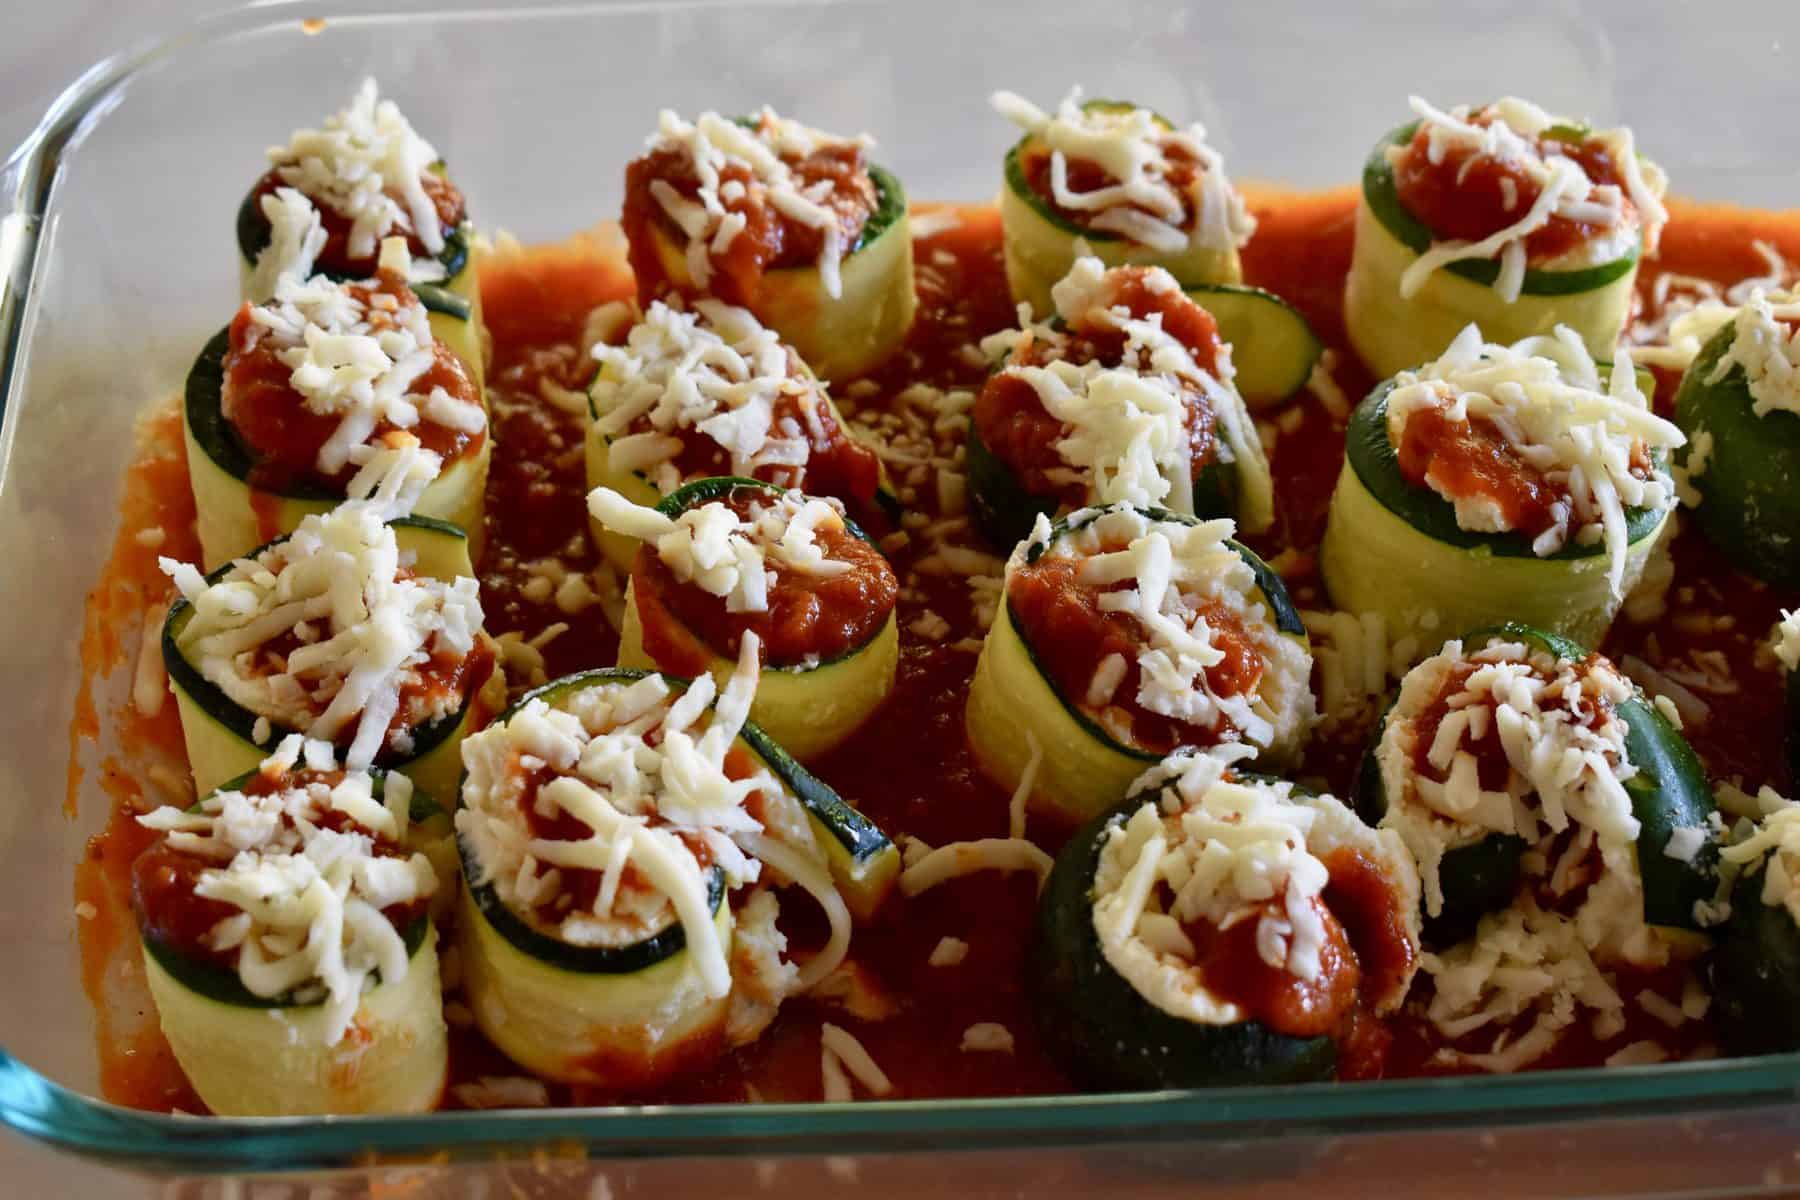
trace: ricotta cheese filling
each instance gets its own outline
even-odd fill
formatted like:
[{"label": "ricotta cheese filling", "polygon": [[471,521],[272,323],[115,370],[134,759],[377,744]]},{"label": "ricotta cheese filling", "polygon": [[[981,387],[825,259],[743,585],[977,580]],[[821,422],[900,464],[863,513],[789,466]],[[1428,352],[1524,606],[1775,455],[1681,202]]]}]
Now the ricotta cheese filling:
[{"label": "ricotta cheese filling", "polygon": [[[1162,267],[1107,268],[1099,259],[1084,255],[1052,289],[1053,319],[991,334],[981,342],[984,353],[1006,374],[1028,383],[1048,414],[1065,424],[1066,433],[1052,445],[1075,479],[1086,484],[1091,503],[1153,505],[1190,515],[1194,512],[1189,405],[1197,396],[1219,425],[1219,460],[1267,472],[1266,457],[1245,403],[1235,388],[1229,345],[1220,344],[1217,373],[1199,366],[1188,346],[1164,329],[1161,312],[1140,316],[1118,298],[1123,284],[1141,278],[1149,291],[1179,296],[1180,284]],[[1116,332],[1125,338],[1119,362],[1075,361],[1071,331]]]},{"label": "ricotta cheese filling", "polygon": [[[1633,132],[1627,127],[1587,132],[1583,142],[1602,144],[1618,167],[1625,186],[1594,183],[1576,158],[1544,154],[1538,140],[1555,126],[1575,126],[1520,98],[1506,97],[1478,110],[1465,105],[1443,110],[1414,95],[1408,101],[1426,135],[1429,161],[1440,164],[1453,150],[1464,156],[1462,173],[1484,160],[1499,162],[1524,174],[1537,187],[1537,197],[1515,222],[1478,241],[1436,240],[1402,275],[1400,289],[1404,299],[1416,295],[1434,272],[1457,261],[1499,259],[1500,271],[1493,288],[1508,304],[1518,299],[1528,263],[1526,239],[1557,217],[1600,227],[1604,232],[1588,244],[1605,247],[1583,256],[1604,262],[1629,252],[1640,230],[1646,254],[1655,254],[1668,215],[1662,200],[1668,181],[1659,167],[1638,158]],[[1390,163],[1407,155],[1410,144],[1387,149]],[[1545,264],[1550,267],[1588,265],[1580,262]],[[1636,212],[1625,210],[1627,198]]]},{"label": "ricotta cheese filling", "polygon": [[[732,968],[709,901],[709,872],[720,871],[727,892],[760,881],[765,871],[803,887],[822,904],[831,927],[830,942],[794,977],[797,990],[810,987],[844,960],[850,934],[848,909],[832,883],[803,806],[767,768],[732,752],[750,710],[759,675],[759,640],[747,632],[736,669],[722,691],[704,674],[680,690],[661,674],[581,688],[554,706],[533,697],[509,717],[463,742],[463,806],[455,818],[475,886],[492,886],[502,903],[533,925],[574,946],[615,946],[637,942],[678,921],[708,997],[724,997],[732,988]],[[567,882],[574,871],[599,874],[591,905],[577,908]],[[541,820],[579,827],[575,836],[549,836],[528,819],[527,808]]]},{"label": "ricotta cheese filling", "polygon": [[[764,204],[793,222],[819,231],[822,242],[817,265],[825,292],[834,300],[841,298],[841,263],[854,246],[846,246],[836,211],[826,203],[835,187],[829,178],[802,185],[791,165],[824,147],[854,147],[864,153],[876,143],[866,134],[843,139],[780,116],[765,106],[753,127],[709,111],[690,123],[669,109],[659,113],[659,129],[646,143],[650,151],[674,149],[687,153],[700,185],[694,198],[687,197],[663,179],[651,182],[652,194],[663,211],[688,239],[685,261],[695,285],[704,288],[713,274],[712,258],[725,254],[746,225],[741,209]],[[749,184],[720,178],[729,165],[749,171]]]},{"label": "ricotta cheese filling", "polygon": [[768,465],[789,469],[799,485],[810,454],[809,430],[827,403],[824,385],[810,377],[788,347],[746,310],[711,300],[699,300],[688,309],[655,301],[621,346],[596,344],[591,353],[601,366],[590,391],[596,433],[607,440],[609,470],[644,474],[664,495],[678,487],[683,479],[676,462],[688,435],[707,437],[730,457],[729,473],[747,478]]},{"label": "ricotta cheese filling", "polygon": [[378,282],[342,283],[318,275],[304,280],[287,271],[274,278],[272,299],[250,308],[251,335],[243,350],[250,351],[267,341],[279,363],[290,369],[288,383],[309,412],[340,419],[336,428],[319,449],[316,466],[327,475],[367,459],[369,444],[382,424],[406,432],[426,420],[468,434],[484,432],[488,421],[481,405],[450,393],[440,385],[423,391],[419,384],[436,363],[436,343],[425,307],[406,284],[412,262],[403,239],[391,238],[382,242]]},{"label": "ricotta cheese filling", "polygon": [[[330,743],[350,736],[344,759],[351,770],[367,769],[384,750],[410,753],[414,728],[460,710],[466,698],[454,689],[424,687],[424,671],[435,655],[467,656],[474,648],[483,618],[476,579],[465,576],[450,582],[412,574],[399,549],[393,529],[369,503],[351,501],[323,515],[309,515],[289,537],[235,563],[211,584],[192,565],[165,558],[158,561],[192,607],[192,616],[177,638],[178,649],[204,678],[235,703],[278,727]],[[401,711],[403,697],[423,689],[423,700]]]},{"label": "ricotta cheese filling", "polygon": [[405,978],[410,963],[404,939],[382,910],[430,898],[438,883],[425,854],[404,853],[412,788],[405,776],[387,775],[378,800],[369,773],[351,769],[336,783],[290,777],[298,771],[335,773],[335,752],[331,745],[290,733],[260,768],[262,774],[289,784],[268,792],[216,791],[190,810],[167,806],[139,818],[140,823],[163,834],[169,848],[214,863],[198,874],[193,894],[239,910],[216,925],[209,936],[213,950],[235,953],[237,977],[251,994],[268,1000],[287,996],[294,1005],[324,1004],[327,1045],[337,1045],[349,1030],[364,992],[374,986],[396,984]]},{"label": "ricotta cheese filling", "polygon": [[1178,752],[1144,774],[1130,790],[1147,798],[1128,818],[1109,827],[1100,848],[1092,894],[1092,923],[1107,963],[1152,1005],[1176,1018],[1206,1024],[1232,1024],[1248,1018],[1243,1008],[1209,988],[1188,930],[1197,925],[1216,930],[1254,920],[1256,953],[1266,965],[1310,983],[1322,975],[1321,953],[1328,936],[1322,915],[1329,875],[1322,857],[1339,845],[1352,845],[1395,873],[1407,912],[1416,912],[1416,880],[1397,840],[1368,829],[1334,797],[1297,795],[1290,783],[1237,777],[1233,766],[1255,753],[1241,744]]},{"label": "ricotta cheese filling", "polygon": [[841,575],[853,569],[853,564],[828,557],[814,535],[819,528],[842,527],[842,511],[830,502],[789,490],[755,505],[743,516],[722,499],[695,506],[673,519],[653,508],[637,505],[604,486],[588,494],[588,510],[605,528],[648,543],[679,582],[695,585],[710,594],[725,598],[728,612],[767,612],[768,594],[776,579],[770,563],[817,578]]},{"label": "ricotta cheese filling", "polygon": [[[1377,746],[1377,761],[1389,806],[1380,824],[1397,832],[1419,865],[1428,916],[1440,916],[1445,902],[1438,869],[1446,852],[1493,835],[1516,835],[1534,848],[1573,829],[1583,850],[1597,845],[1604,872],[1637,880],[1635,846],[1640,827],[1624,784],[1637,773],[1626,754],[1626,726],[1615,707],[1635,694],[1629,682],[1604,659],[1566,660],[1522,642],[1495,639],[1472,649],[1454,640],[1406,674]],[[1504,765],[1504,786],[1489,786],[1499,765]]]},{"label": "ricotta cheese filling", "polygon": [[350,257],[361,258],[374,253],[378,242],[393,232],[416,234],[429,254],[441,254],[445,236],[436,209],[421,180],[439,156],[435,148],[415,131],[393,100],[380,100],[375,79],[366,78],[347,108],[326,120],[322,128],[296,130],[286,145],[269,149],[269,156],[282,182],[353,221],[347,247]]},{"label": "ricotta cheese filling", "polygon": [[[1135,657],[1140,679],[1134,699],[1145,710],[1215,732],[1227,728],[1243,741],[1262,749],[1304,733],[1317,717],[1310,685],[1311,657],[1303,643],[1282,634],[1258,588],[1255,573],[1229,541],[1236,527],[1228,518],[1192,524],[1153,518],[1128,505],[1081,510],[1067,518],[1067,533],[1055,538],[1049,521],[1040,514],[1032,535],[1016,548],[1007,568],[1009,576],[1024,567],[1033,552],[1080,560],[1077,582],[1103,591],[1098,603],[1102,611],[1129,614],[1142,632],[1143,642]],[[1226,658],[1203,611],[1216,604],[1233,617],[1261,657],[1263,670],[1255,687],[1248,692],[1220,694],[1207,675]]]},{"label": "ricotta cheese filling", "polygon": [[[1197,122],[1182,129],[1167,128],[1150,110],[1138,108],[1083,107],[1081,88],[1074,88],[1051,115],[1010,91],[994,92],[990,101],[997,112],[1045,145],[1050,152],[1052,197],[1060,209],[1084,214],[1087,228],[1116,235],[1161,254],[1178,254],[1193,245],[1224,251],[1243,246],[1254,233],[1255,222],[1227,177],[1222,156],[1208,143],[1205,128]],[[1070,183],[1070,162],[1092,165],[1103,172],[1107,181],[1089,190],[1076,190]],[[1182,183],[1171,178],[1176,158],[1195,165],[1191,178]]]},{"label": "ricotta cheese filling", "polygon": [[[1435,410],[1450,426],[1466,432],[1476,421],[1499,435],[1509,456],[1559,494],[1551,505],[1551,524],[1532,539],[1533,554],[1549,557],[1568,545],[1605,544],[1613,595],[1622,597],[1629,541],[1627,508],[1668,509],[1675,503],[1675,483],[1665,468],[1656,463],[1657,454],[1686,443],[1677,426],[1655,414],[1638,386],[1627,352],[1621,347],[1609,381],[1602,383],[1598,366],[1578,337],[1561,325],[1553,335],[1529,338],[1509,346],[1484,342],[1476,325],[1467,326],[1437,360],[1396,376],[1387,401],[1387,432],[1391,446],[1401,447],[1409,421],[1424,410]],[[1425,484],[1454,506],[1458,527],[1475,533],[1512,532],[1513,521],[1493,496],[1470,492],[1461,480],[1426,474]]]},{"label": "ricotta cheese filling", "polygon": [[1761,418],[1772,412],[1784,412],[1800,416],[1800,297],[1792,293],[1769,293],[1757,288],[1729,319],[1735,331],[1730,345],[1705,381],[1710,385],[1723,381],[1734,369],[1742,369],[1751,398],[1753,414]]}]

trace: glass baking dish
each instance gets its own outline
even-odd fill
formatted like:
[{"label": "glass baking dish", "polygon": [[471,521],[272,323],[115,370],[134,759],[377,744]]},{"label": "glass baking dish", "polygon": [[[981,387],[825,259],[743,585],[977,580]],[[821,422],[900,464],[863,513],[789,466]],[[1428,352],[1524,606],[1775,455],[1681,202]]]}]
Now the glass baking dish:
[{"label": "glass baking dish", "polygon": [[0,941],[11,957],[0,1005],[0,1121],[27,1135],[95,1159],[165,1172],[308,1171],[329,1180],[418,1171],[426,1189],[510,1178],[522,1159],[597,1196],[651,1187],[783,1190],[855,1179],[874,1194],[914,1192],[953,1171],[963,1191],[1146,1192],[1203,1179],[1234,1189],[1366,1188],[1651,1194],[1777,1190],[1800,1171],[1800,1055],[1494,1078],[992,1101],[600,1109],[315,1120],[214,1120],[146,1115],[100,1102],[88,1003],[79,986],[70,871],[108,809],[91,746],[76,818],[61,806],[83,601],[109,544],[134,413],[179,385],[194,348],[236,299],[230,220],[259,149],[373,72],[453,163],[481,221],[530,241],[559,238],[618,211],[621,169],[659,107],[739,109],[765,101],[833,127],[875,130],[888,161],[918,197],[976,200],[993,194],[1007,131],[984,107],[994,87],[1053,97],[1073,82],[1204,120],[1239,177],[1310,187],[1345,184],[1410,90],[1446,97],[1522,92],[1558,110],[1632,121],[1686,195],[1778,208],[1800,192],[1800,126],[1787,119],[1800,10],[1776,1],[1697,18],[1620,1],[1526,0],[1468,10],[1395,2],[1372,14],[1290,0],[1204,10],[1161,3],[1036,3],[1025,13],[956,3],[624,2],[509,10],[441,2],[370,15],[347,5],[253,5],[92,69],[65,92],[4,170],[11,211],[0,227],[0,610],[11,614],[0,654],[5,690],[0,813]]}]

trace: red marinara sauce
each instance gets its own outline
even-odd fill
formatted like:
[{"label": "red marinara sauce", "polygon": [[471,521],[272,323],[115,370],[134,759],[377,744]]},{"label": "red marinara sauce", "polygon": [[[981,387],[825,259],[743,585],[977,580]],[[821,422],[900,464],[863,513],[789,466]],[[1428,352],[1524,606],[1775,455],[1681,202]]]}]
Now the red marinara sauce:
[{"label": "red marinara sauce", "polygon": [[[692,202],[702,186],[691,153],[683,146],[658,146],[627,164],[621,224],[629,244],[629,258],[642,304],[672,294],[711,295],[729,303],[754,308],[765,272],[815,263],[822,249],[825,230],[792,218],[770,202],[768,192],[745,161],[730,157],[718,171],[718,198],[727,212],[740,215],[746,223],[723,250],[709,253],[713,274],[706,288],[679,287],[670,278],[655,243],[655,232],[679,250],[687,245],[687,236],[666,212],[651,188],[659,180]],[[841,254],[846,257],[856,248],[867,221],[877,208],[879,198],[859,141],[831,139],[802,156],[782,158],[801,192],[828,183],[831,189],[818,202],[835,216]],[[774,128],[767,112],[758,121],[757,132],[766,137]]]},{"label": "red marinara sauce", "polygon": [[1416,487],[1432,487],[1466,499],[1484,498],[1495,504],[1508,528],[1534,537],[1556,524],[1552,506],[1568,492],[1553,485],[1543,473],[1521,459],[1491,420],[1478,416],[1453,421],[1441,406],[1420,408],[1407,416],[1395,451],[1401,475]]},{"label": "red marinara sauce", "polygon": [[[840,522],[818,526],[814,539],[829,560],[851,564],[850,570],[834,575],[810,575],[768,558],[766,566],[775,578],[768,588],[768,608],[762,612],[728,612],[725,598],[679,580],[650,546],[640,547],[630,575],[647,653],[661,668],[689,676],[705,670],[709,653],[736,660],[746,630],[759,635],[763,664],[776,667],[796,666],[806,661],[829,661],[864,645],[884,626],[894,609],[900,584],[884,556]],[[750,516],[769,496],[744,488],[722,501],[742,518]]]},{"label": "red marinara sauce", "polygon": [[[1542,189],[1518,164],[1478,154],[1466,147],[1449,147],[1439,161],[1431,159],[1428,129],[1423,123],[1393,163],[1395,188],[1400,204],[1440,240],[1479,241],[1519,221],[1536,201]],[[1595,137],[1572,141],[1541,134],[1535,141],[1541,158],[1563,157],[1578,163],[1593,184],[1618,186],[1621,194],[1620,226],[1635,222],[1637,216],[1609,147]],[[1546,224],[1525,238],[1528,261],[1535,264],[1561,256],[1612,230],[1615,226],[1575,220],[1553,213]],[[1500,119],[1490,108],[1470,115],[1469,123],[1484,127]]]},{"label": "red marinara sauce", "polygon": [[[974,428],[989,451],[1014,470],[1027,493],[1054,496],[1075,507],[1089,500],[1084,484],[1055,482],[1046,472],[1069,469],[1054,444],[1069,434],[1069,426],[1047,412],[1035,388],[1025,380],[1002,370],[988,377],[972,409]],[[1198,368],[1216,376],[1223,345],[1215,319],[1180,290],[1159,290],[1149,285],[1150,267],[1125,267],[1109,270],[1107,309],[1122,307],[1138,320],[1160,318],[1162,328],[1188,350]],[[1063,343],[1029,335],[1014,352],[1007,366],[1041,366],[1052,361],[1133,366],[1149,365],[1125,362],[1126,335],[1086,314],[1071,324]],[[1193,476],[1218,458],[1219,446],[1212,407],[1199,385],[1183,381]]]},{"label": "red marinara sauce", "polygon": [[[1129,588],[1129,580],[1099,588],[1079,580],[1082,558],[1045,555],[1013,572],[1006,598],[1019,633],[1066,702],[1075,704],[1116,738],[1142,751],[1161,754],[1182,746],[1205,746],[1236,739],[1237,731],[1228,724],[1208,729],[1149,711],[1136,701],[1140,673],[1136,659],[1145,639],[1140,624],[1129,614],[1102,610],[1099,599],[1107,592]],[[1205,671],[1215,696],[1247,695],[1259,686],[1265,669],[1264,657],[1238,617],[1216,602],[1204,602],[1197,611],[1212,632],[1212,644],[1223,652],[1223,660]],[[1125,671],[1108,704],[1089,705],[1087,695],[1100,664],[1116,653],[1125,660]]]},{"label": "red marinara sauce", "polygon": [[[236,906],[195,893],[203,872],[224,868],[226,863],[182,852],[160,837],[140,853],[131,865],[132,903],[143,935],[182,957],[228,968],[236,966],[236,950],[217,951],[211,944],[211,932],[219,922],[240,912]],[[304,769],[278,775],[259,771],[241,789],[248,796],[267,796],[316,784],[331,787],[344,780],[344,770],[319,771]],[[396,929],[403,930],[425,913],[428,901],[421,899],[381,910]],[[313,824],[342,832],[358,827],[343,812],[323,811],[313,819]],[[375,838],[371,852],[379,857],[410,857],[407,850]]]},{"label": "red marinara sauce", "polygon": [[[354,222],[329,204],[313,200],[328,240],[315,259],[315,270],[339,276],[374,275],[377,254],[353,257],[349,253],[349,237]],[[446,178],[434,171],[427,171],[420,176],[421,185],[436,211],[441,229],[446,235],[463,222],[466,216],[466,201],[460,190]],[[413,258],[434,257],[412,228],[408,207],[398,192],[391,189],[387,194],[396,201],[400,215],[395,227],[387,236],[405,236]],[[281,178],[281,166],[274,166],[259,180],[252,191],[251,202],[259,207],[262,197],[289,185]]]},{"label": "red marinara sauce", "polygon": [[[1182,210],[1179,219],[1167,222],[1181,229],[1191,229],[1195,221],[1193,192],[1195,182],[1206,167],[1180,141],[1168,141],[1162,146],[1163,158],[1162,180],[1179,196]],[[1043,203],[1065,221],[1087,228],[1098,212],[1065,207],[1057,201],[1052,179],[1053,153],[1042,144],[1032,144],[1021,153],[1019,162],[1027,185]],[[1120,182],[1095,161],[1065,155],[1066,187],[1072,193],[1087,193],[1116,185]],[[1123,205],[1161,220],[1168,219],[1138,203]]]},{"label": "red marinara sauce", "polygon": [[[222,410],[227,421],[256,459],[247,479],[255,489],[278,493],[303,484],[341,491],[357,469],[353,464],[329,474],[318,466],[318,453],[342,421],[341,415],[313,412],[291,383],[292,369],[279,358],[281,348],[252,314],[253,305],[246,301],[230,325],[228,347],[223,361]],[[422,416],[418,423],[404,431],[386,421],[378,422],[368,441],[409,435],[442,457],[446,463],[477,452],[487,437],[485,430],[470,432],[439,424]],[[441,386],[455,401],[480,406],[482,397],[467,367],[443,342],[432,342],[433,363],[411,384],[410,394],[425,396]],[[346,285],[351,295],[365,306],[370,326],[377,330],[395,325],[395,315],[379,305],[419,306],[419,300],[403,281],[385,276],[378,279]]]}]

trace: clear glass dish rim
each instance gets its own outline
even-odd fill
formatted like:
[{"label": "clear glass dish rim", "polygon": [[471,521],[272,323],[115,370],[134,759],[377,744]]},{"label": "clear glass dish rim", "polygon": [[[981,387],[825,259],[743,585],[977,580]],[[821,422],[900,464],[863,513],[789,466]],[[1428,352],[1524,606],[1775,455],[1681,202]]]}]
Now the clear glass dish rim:
[{"label": "clear glass dish rim", "polygon": [[[582,1144],[591,1151],[644,1157],[992,1149],[1035,1144],[1239,1140],[1303,1123],[1306,1133],[1339,1136],[1580,1120],[1679,1115],[1794,1103],[1800,1092],[1800,1052],[1757,1058],[1483,1076],[1136,1093],[773,1105],[729,1104],[441,1112],[406,1117],[232,1118],[172,1116],[129,1109],[65,1088],[0,1047],[0,1126],[80,1154],[203,1170],[296,1169],[366,1161],[370,1153],[411,1155],[452,1147],[460,1154],[530,1143]],[[333,23],[383,24],[419,16],[458,21],[666,9],[834,3],[839,0],[595,0],[502,7],[476,0],[403,0],[377,11],[307,0],[255,0],[95,64],[69,84],[0,169],[0,190],[10,209],[0,220],[0,488],[15,432],[18,350],[36,303],[30,284],[42,270],[40,231],[53,202],[64,159],[117,103],[132,78],[191,45],[215,43],[306,17]]]}]

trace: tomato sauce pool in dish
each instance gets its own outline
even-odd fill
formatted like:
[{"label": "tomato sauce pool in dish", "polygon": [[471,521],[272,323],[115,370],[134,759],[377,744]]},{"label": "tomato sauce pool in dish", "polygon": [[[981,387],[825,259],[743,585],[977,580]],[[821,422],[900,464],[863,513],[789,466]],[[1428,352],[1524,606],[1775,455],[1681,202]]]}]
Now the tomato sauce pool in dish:
[{"label": "tomato sauce pool in dish", "polygon": [[[855,936],[845,988],[788,1002],[763,1038],[652,1094],[626,1097],[551,1084],[551,1104],[819,1100],[821,1024],[850,1027],[905,1098],[1028,1095],[1072,1090],[1037,1036],[1022,966],[1036,905],[1032,876],[981,872],[909,897],[897,893]],[[592,571],[599,561],[586,535],[580,408],[554,400],[584,391],[593,369],[580,339],[590,311],[636,293],[621,239],[604,230],[560,245],[499,251],[482,263],[482,303],[494,350],[488,381],[494,443],[481,588],[490,633],[532,639],[546,678],[613,664],[618,640],[598,604],[570,609],[537,581],[553,559],[564,576]],[[940,489],[899,455],[889,464],[911,519],[880,540],[898,579],[902,653],[895,690],[875,719],[810,769],[891,836],[942,843],[1007,835],[1009,799],[973,763],[963,733],[963,707],[981,636],[979,575],[998,577],[1004,552],[983,545],[959,514],[940,510]],[[1722,586],[1732,577],[1717,554],[1689,531],[1673,547],[1677,584],[1667,614],[1646,624],[1621,619],[1601,649],[1615,661],[1675,671],[1673,664],[1713,663],[1735,686],[1706,695],[1711,717],[1685,730],[1713,776],[1787,785],[1778,739],[1767,736],[1769,713],[1780,711],[1779,675],[1753,667],[1758,641],[1780,615],[1777,589]],[[987,367],[968,347],[1017,320],[1003,271],[999,217],[988,206],[922,207],[938,219],[916,242],[918,316],[904,351],[870,376],[832,389],[852,429],[929,431],[933,422],[908,415],[919,388],[979,393]],[[1351,254],[1353,191],[1250,195],[1259,230],[1242,254],[1247,281],[1293,303],[1335,353],[1335,381],[1353,405],[1373,384],[1346,346],[1340,300]],[[1313,561],[1344,446],[1343,424],[1305,393],[1271,424],[1278,522],[1250,545],[1280,569],[1300,609],[1325,608]],[[1759,237],[1800,258],[1800,221],[1676,204],[1659,261],[1647,265],[1638,287],[1647,301],[1665,269],[1729,284],[1760,269],[1749,242]],[[130,861],[148,840],[132,820],[111,820],[77,870],[77,896],[96,911],[81,923],[84,977],[98,1008],[111,1003],[120,956],[136,953],[129,936]],[[100,1058],[108,1098],[148,1108],[196,1107],[156,1031],[101,1021]],[[1358,1018],[1339,1072],[1347,1078],[1431,1073],[1432,1036],[1405,1012],[1372,1031]],[[1338,864],[1331,898],[1350,944],[1381,946],[1394,917],[1370,902],[1352,864]],[[460,1083],[520,1072],[470,1026],[452,1019],[449,1107]],[[176,470],[134,472],[125,521],[179,521],[185,480]],[[1348,796],[1364,730],[1349,739],[1315,736],[1299,778]],[[89,619],[103,621],[122,581],[158,593],[145,555],[122,536]],[[128,710],[116,717],[127,746],[180,748],[169,713],[144,718]],[[1633,1018],[1628,1035],[1654,1039],[1678,1057],[1712,1036],[1704,1021],[1673,1031]],[[816,912],[797,904],[783,920],[791,945],[805,951],[826,937]],[[1014,1039],[1010,1052],[962,1050],[962,1033],[979,1022],[1002,1025]],[[1599,1052],[1577,1030],[1538,1066],[1597,1066]],[[1070,832],[1032,820],[1029,836],[1053,854]],[[1385,977],[1407,966],[1364,952],[1360,972]],[[967,944],[955,963],[930,965],[944,938]],[[122,811],[143,803],[140,785],[116,787]],[[1618,984],[1631,992],[1659,981],[1625,971]],[[767,246],[769,265],[805,250]],[[1355,999],[1336,995],[1318,1001],[1337,1014]],[[1675,379],[1661,376],[1656,403],[1667,405]]]}]

